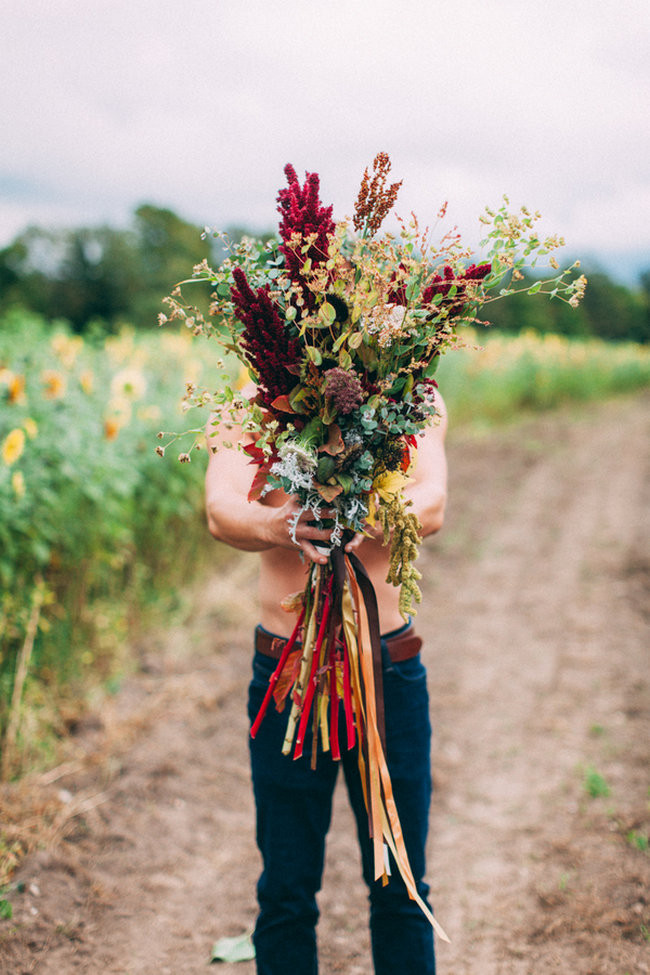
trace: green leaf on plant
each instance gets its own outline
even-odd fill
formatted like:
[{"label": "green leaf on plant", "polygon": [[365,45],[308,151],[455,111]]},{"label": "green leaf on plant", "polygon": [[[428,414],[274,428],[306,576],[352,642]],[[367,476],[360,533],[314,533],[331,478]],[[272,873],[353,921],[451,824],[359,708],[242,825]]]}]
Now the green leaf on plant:
[{"label": "green leaf on plant", "polygon": [[233,963],[252,960],[255,958],[255,950],[249,933],[235,937],[227,937],[219,939],[213,946],[210,959],[211,963],[223,961]]},{"label": "green leaf on plant", "polygon": [[425,368],[422,373],[423,378],[432,378],[437,370],[440,360],[440,356],[436,355]]},{"label": "green leaf on plant", "polygon": [[0,899],[0,919],[10,919],[12,916],[12,905],[8,900],[4,899]]},{"label": "green leaf on plant", "polygon": [[319,307],[319,316],[329,325],[333,324],[336,318],[336,311],[333,305],[326,301]]},{"label": "green leaf on plant", "polygon": [[341,349],[339,355],[339,364],[341,368],[346,369],[350,369],[352,366],[352,360],[349,354],[346,349]]},{"label": "green leaf on plant", "polygon": [[406,288],[406,297],[409,302],[417,298],[420,292],[420,288],[419,281],[417,280],[409,282]]},{"label": "green leaf on plant", "polygon": [[532,295],[538,293],[542,287],[542,281],[537,281],[529,288],[527,294]]}]

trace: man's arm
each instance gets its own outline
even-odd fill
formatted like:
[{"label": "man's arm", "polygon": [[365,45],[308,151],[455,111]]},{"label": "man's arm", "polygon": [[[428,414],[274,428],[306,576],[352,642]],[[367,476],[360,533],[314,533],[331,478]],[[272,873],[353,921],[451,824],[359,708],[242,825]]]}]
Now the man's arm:
[{"label": "man's arm", "polygon": [[223,443],[244,443],[247,439],[240,427],[225,428],[216,424],[213,417],[206,426],[209,460],[206,475],[206,510],[208,527],[213,537],[236,548],[247,551],[261,551],[276,547],[302,551],[311,560],[324,564],[328,558],[314,547],[314,542],[329,540],[330,531],[309,524],[310,514],[301,511],[296,497],[288,497],[285,503],[279,506],[266,505],[259,502],[247,500],[254,473],[249,457],[235,446],[227,447]]},{"label": "man's arm", "polygon": [[405,490],[405,497],[412,501],[412,511],[416,514],[422,526],[422,535],[425,536],[439,531],[443,524],[447,495],[447,466],[445,450],[445,439],[447,428],[447,416],[445,404],[441,396],[436,392],[437,417],[418,440],[414,478]]}]

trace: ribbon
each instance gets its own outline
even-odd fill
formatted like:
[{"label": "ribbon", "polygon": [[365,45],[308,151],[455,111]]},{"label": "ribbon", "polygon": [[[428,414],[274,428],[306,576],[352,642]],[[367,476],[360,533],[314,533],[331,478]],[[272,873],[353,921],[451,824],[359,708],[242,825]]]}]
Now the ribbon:
[{"label": "ribbon", "polygon": [[[330,749],[333,759],[340,760],[339,723],[339,703],[343,701],[348,749],[355,745],[355,727],[358,739],[358,763],[373,849],[375,879],[387,884],[387,849],[391,852],[411,899],[415,900],[440,937],[449,940],[418,893],[405,846],[386,759],[385,716],[381,638],[377,598],[369,575],[358,557],[338,546],[332,552],[327,566],[313,565],[306,585],[300,617],[282,653],[251,731],[255,737],[278,679],[302,633],[302,647],[295,652],[301,654],[291,693],[292,702],[282,752],[297,759],[303,754],[304,737],[311,713],[313,730],[311,765],[315,768],[319,730],[324,752]],[[342,680],[341,694],[338,687],[339,672]]]}]

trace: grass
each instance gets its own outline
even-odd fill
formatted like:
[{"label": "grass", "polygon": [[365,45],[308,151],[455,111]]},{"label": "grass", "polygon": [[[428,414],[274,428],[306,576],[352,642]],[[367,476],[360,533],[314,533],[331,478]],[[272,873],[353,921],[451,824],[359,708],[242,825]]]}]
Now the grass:
[{"label": "grass", "polygon": [[454,424],[489,425],[513,421],[526,413],[543,411],[571,402],[586,402],[650,387],[650,348],[632,343],[608,343],[594,339],[582,340],[527,332],[514,337],[487,330],[481,333],[467,331],[467,347],[443,356],[436,376]]}]

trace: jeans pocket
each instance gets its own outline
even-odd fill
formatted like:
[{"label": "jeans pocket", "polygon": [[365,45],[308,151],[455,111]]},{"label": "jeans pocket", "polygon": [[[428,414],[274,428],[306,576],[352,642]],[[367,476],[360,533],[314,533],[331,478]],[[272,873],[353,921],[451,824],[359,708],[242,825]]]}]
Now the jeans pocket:
[{"label": "jeans pocket", "polygon": [[385,668],[384,675],[386,679],[394,679],[398,682],[409,684],[415,684],[422,681],[426,682],[426,670],[419,653],[414,656],[406,660],[397,662],[391,662],[389,666]]},{"label": "jeans pocket", "polygon": [[266,688],[268,684],[269,680],[277,666],[278,662],[274,659],[259,653],[255,652],[252,663],[252,670],[251,687]]}]

